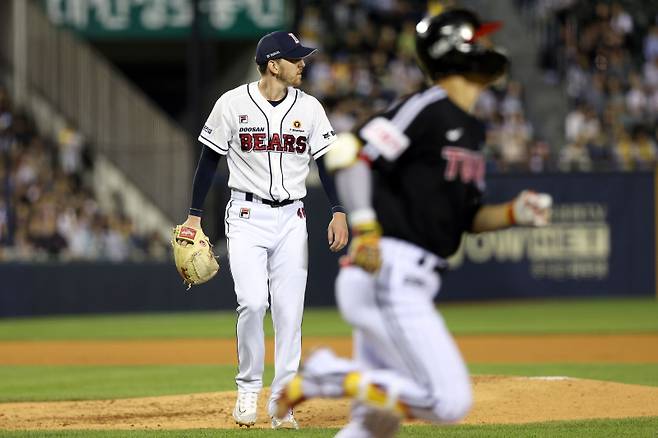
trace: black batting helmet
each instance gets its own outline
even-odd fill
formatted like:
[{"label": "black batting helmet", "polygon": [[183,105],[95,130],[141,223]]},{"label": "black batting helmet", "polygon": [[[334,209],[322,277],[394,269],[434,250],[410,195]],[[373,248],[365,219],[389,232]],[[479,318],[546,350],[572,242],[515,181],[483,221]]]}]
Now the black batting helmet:
[{"label": "black batting helmet", "polygon": [[466,9],[452,9],[438,15],[424,18],[416,25],[416,51],[422,67],[433,80],[453,74],[476,74],[481,75],[490,80],[494,80],[506,71],[509,63],[505,55],[495,50],[484,46],[478,42],[478,38],[495,31],[502,26],[500,22],[482,23],[476,14]]}]

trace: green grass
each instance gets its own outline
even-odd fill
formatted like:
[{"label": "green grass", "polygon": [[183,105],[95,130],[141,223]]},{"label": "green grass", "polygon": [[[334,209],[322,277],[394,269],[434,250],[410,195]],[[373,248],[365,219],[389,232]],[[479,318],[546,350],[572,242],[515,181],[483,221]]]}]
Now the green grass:
[{"label": "green grass", "polygon": [[[102,399],[137,397],[235,390],[234,379],[236,372],[235,366],[194,365],[164,366],[0,366],[0,402]],[[471,373],[528,376],[552,376],[556,375],[612,381],[653,386],[658,386],[658,364],[522,364],[475,364],[469,366]],[[263,383],[268,387],[273,376],[272,367],[267,366]]]},{"label": "green grass", "polygon": [[440,308],[451,330],[457,334],[494,334],[513,333],[536,334],[585,333],[654,332],[658,331],[658,300],[652,297],[637,299],[603,299],[493,302],[489,305],[482,303],[448,305]]},{"label": "green grass", "polygon": [[[0,319],[0,340],[85,340],[167,338],[234,338],[236,329],[236,312],[197,312],[175,313],[126,314],[92,315],[22,318]],[[309,336],[349,336],[352,330],[340,317],[335,309],[310,309],[305,312],[304,325],[304,335]],[[273,336],[271,319],[268,311],[265,323],[266,336]]]},{"label": "green grass", "polygon": [[[634,418],[618,420],[597,420],[536,423],[521,425],[469,425],[447,426],[404,426],[398,436],[402,438],[428,438],[432,437],[471,438],[507,438],[512,437],[553,438],[557,437],[570,438],[615,438],[619,437],[652,438],[658,437],[658,418]],[[245,430],[227,429],[202,429],[198,430],[152,431],[93,431],[89,430],[75,431],[0,431],[0,437],[15,438],[57,438],[62,437],[83,438],[181,438],[263,438],[287,436],[302,438],[327,438],[335,436],[337,429],[302,429],[298,431]]]},{"label": "green grass", "polygon": [[[84,400],[123,398],[235,390],[236,367],[203,365],[169,366],[148,366],[0,366],[0,402],[19,401]],[[268,387],[272,377],[272,368],[267,366],[264,381]]]},{"label": "green grass", "polygon": [[469,371],[476,375],[481,374],[527,376],[565,376],[588,379],[619,382],[620,383],[634,384],[658,387],[658,364],[602,364],[593,363],[589,364],[469,364]]},{"label": "green grass", "polygon": [[[458,335],[469,334],[548,334],[569,333],[658,332],[658,302],[654,298],[628,299],[605,299],[495,302],[489,303],[447,303],[439,306],[452,332]],[[233,338],[235,334],[235,312],[190,312],[188,313],[99,315],[0,319],[0,340],[125,339],[150,338]],[[305,336],[349,336],[352,330],[340,317],[335,309],[306,309],[303,330]],[[269,315],[265,324],[267,336],[273,336]]]}]

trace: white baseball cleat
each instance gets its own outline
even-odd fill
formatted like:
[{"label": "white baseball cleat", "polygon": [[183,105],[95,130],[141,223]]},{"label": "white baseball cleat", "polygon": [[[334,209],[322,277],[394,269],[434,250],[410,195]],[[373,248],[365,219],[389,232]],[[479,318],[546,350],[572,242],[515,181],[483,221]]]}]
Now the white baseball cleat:
[{"label": "white baseball cleat", "polygon": [[256,423],[258,394],[257,392],[239,392],[233,413],[233,417],[238,425],[248,427],[252,426]]},{"label": "white baseball cleat", "polygon": [[292,410],[289,410],[286,415],[280,418],[273,416],[271,417],[272,423],[272,429],[295,429],[295,430],[299,429],[299,425],[294,417]]}]

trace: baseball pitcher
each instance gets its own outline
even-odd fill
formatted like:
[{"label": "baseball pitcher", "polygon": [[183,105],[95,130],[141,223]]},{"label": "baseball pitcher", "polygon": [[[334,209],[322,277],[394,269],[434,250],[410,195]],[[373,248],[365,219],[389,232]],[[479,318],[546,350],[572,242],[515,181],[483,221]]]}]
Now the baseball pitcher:
[{"label": "baseball pitcher", "polygon": [[[257,399],[262,387],[265,354],[263,321],[270,297],[275,340],[275,373],[268,410],[274,428],[299,428],[291,410],[274,416],[275,403],[286,383],[297,373],[301,352],[301,327],[308,261],[306,215],[303,200],[306,194],[305,180],[308,174],[310,159],[316,160],[323,186],[332,206],[333,216],[328,227],[328,243],[331,251],[340,251],[346,244],[349,236],[345,212],[339,204],[333,180],[325,171],[322,157],[330,148],[336,137],[323,108],[317,99],[295,88],[301,84],[304,59],[317,50],[303,46],[293,33],[278,31],[265,36],[258,42],[255,58],[261,77],[259,81],[242,85],[223,94],[217,101],[198,138],[204,145],[194,179],[192,204],[187,221],[179,228],[173,240],[184,242],[187,235],[202,234],[201,227],[202,206],[221,156],[227,156],[231,196],[224,213],[229,260],[237,298],[237,336],[239,367],[236,379],[238,395],[233,414],[236,423],[242,426],[252,426],[257,421]],[[204,254],[198,260],[208,259]]]}]

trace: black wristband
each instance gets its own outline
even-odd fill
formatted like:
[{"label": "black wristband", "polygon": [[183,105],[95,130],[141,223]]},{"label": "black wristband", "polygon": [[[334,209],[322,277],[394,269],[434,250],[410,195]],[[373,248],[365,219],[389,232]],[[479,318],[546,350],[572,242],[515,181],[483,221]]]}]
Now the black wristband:
[{"label": "black wristband", "polygon": [[203,213],[203,211],[202,209],[190,208],[189,210],[189,214],[193,216],[201,217]]},{"label": "black wristband", "polygon": [[341,205],[336,205],[332,207],[332,213],[338,213],[336,212],[345,213],[345,208]]}]

